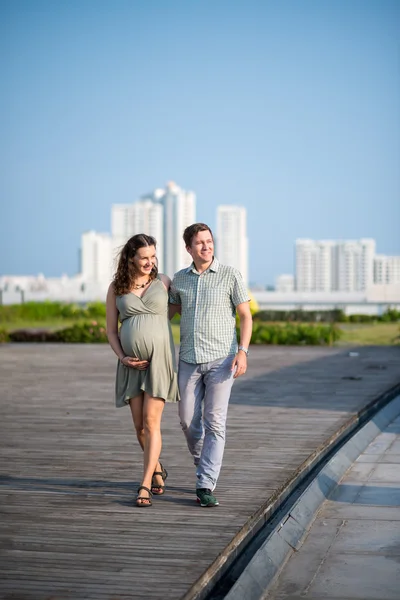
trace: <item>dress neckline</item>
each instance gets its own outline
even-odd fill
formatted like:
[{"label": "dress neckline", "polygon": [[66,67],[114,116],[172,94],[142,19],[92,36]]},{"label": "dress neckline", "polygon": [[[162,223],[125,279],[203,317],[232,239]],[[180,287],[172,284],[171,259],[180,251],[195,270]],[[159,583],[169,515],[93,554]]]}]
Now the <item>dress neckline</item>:
[{"label": "dress neckline", "polygon": [[141,295],[136,294],[134,291],[131,291],[127,293],[130,294],[134,295],[138,298],[141,299],[145,296],[152,286],[152,285],[156,279],[153,279],[148,286]]}]

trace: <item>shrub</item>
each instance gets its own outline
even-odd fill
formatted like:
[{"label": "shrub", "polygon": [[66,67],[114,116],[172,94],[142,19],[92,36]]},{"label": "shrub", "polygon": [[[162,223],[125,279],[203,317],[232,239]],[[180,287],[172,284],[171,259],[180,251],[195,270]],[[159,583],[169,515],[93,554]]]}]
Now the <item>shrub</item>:
[{"label": "shrub", "polygon": [[0,343],[6,343],[10,341],[10,337],[8,333],[5,329],[1,329],[0,327]]},{"label": "shrub", "polygon": [[12,342],[57,342],[56,332],[44,329],[18,329],[20,330],[15,330],[9,333],[9,337]]},{"label": "shrub", "polygon": [[255,322],[253,328],[251,343],[254,344],[294,345],[308,344],[306,345],[331,345],[341,337],[341,331],[336,325],[329,325],[299,324],[288,323],[284,325]]},{"label": "shrub", "polygon": [[93,302],[88,304],[86,307],[86,312],[88,317],[94,319],[105,319],[106,317],[106,307],[105,303],[99,302]]},{"label": "shrub", "polygon": [[400,312],[395,309],[388,308],[380,317],[379,320],[383,322],[395,322],[400,321]]},{"label": "shrub", "polygon": [[377,317],[373,315],[359,314],[353,314],[348,316],[348,322],[353,323],[369,323],[377,321]]},{"label": "shrub", "polygon": [[70,327],[60,330],[56,332],[56,340],[60,342],[69,343],[106,343],[108,340],[104,325],[95,321],[90,322],[77,323]]},{"label": "shrub", "polygon": [[78,319],[87,317],[87,312],[85,308],[74,303],[69,304],[61,304],[60,307],[59,313],[54,315],[55,317],[59,317],[67,319]]},{"label": "shrub", "polygon": [[272,322],[293,322],[316,323],[321,322],[325,323],[344,322],[348,319],[341,309],[314,311],[308,311],[300,309],[287,311],[281,310],[263,310],[255,313],[253,316],[253,321]]}]

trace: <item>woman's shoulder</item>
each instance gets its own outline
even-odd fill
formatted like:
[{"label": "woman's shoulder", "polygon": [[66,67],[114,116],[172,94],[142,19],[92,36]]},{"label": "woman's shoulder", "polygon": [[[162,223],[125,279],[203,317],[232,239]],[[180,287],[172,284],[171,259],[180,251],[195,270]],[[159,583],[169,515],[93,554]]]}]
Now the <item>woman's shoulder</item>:
[{"label": "woman's shoulder", "polygon": [[112,281],[108,287],[107,298],[115,298],[115,300],[117,300],[124,297],[124,296],[128,296],[130,294],[129,292],[123,293],[117,293],[115,285],[115,281]]},{"label": "woman's shoulder", "polygon": [[168,291],[171,283],[171,279],[166,275],[158,272],[157,279],[163,283]]},{"label": "woman's shoulder", "polygon": [[115,296],[115,283],[113,280],[109,285],[107,292],[107,297]]}]

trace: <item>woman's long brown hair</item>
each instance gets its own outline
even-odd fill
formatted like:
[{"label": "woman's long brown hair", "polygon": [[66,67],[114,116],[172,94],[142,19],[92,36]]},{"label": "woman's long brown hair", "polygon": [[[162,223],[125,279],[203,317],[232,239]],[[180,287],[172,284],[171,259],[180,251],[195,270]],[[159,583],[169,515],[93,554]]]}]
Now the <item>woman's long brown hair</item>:
[{"label": "woman's long brown hair", "polygon": [[[156,247],[156,240],[151,236],[144,234],[137,234],[130,238],[126,243],[120,252],[117,269],[113,281],[114,291],[116,295],[121,295],[129,293],[132,289],[135,277],[137,276],[138,272],[132,259],[140,248],[152,246]],[[149,277],[152,280],[156,278],[158,273],[157,265],[154,265]]]}]

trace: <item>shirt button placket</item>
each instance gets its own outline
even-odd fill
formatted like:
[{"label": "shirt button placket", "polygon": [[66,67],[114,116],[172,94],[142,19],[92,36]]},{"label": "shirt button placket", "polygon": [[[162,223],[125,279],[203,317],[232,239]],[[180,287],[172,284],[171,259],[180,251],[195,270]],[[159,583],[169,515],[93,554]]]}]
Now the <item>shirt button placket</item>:
[{"label": "shirt button placket", "polygon": [[199,289],[201,282],[201,276],[197,276],[196,288],[195,303],[194,327],[193,338],[193,346],[195,362],[197,363],[202,361],[200,360],[199,362],[197,355],[197,350],[196,337],[198,318],[198,301]]}]

